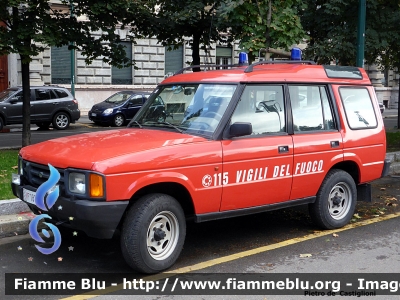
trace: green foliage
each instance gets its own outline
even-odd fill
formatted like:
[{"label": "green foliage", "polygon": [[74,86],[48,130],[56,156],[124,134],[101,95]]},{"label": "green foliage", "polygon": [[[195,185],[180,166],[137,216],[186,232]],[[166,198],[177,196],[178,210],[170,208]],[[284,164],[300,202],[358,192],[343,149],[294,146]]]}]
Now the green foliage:
[{"label": "green foliage", "polygon": [[200,49],[209,50],[208,46],[214,42],[222,42],[227,41],[226,37],[219,33],[226,31],[225,24],[219,21],[219,15],[216,8],[224,1],[211,1],[203,0],[199,1],[191,0],[152,0],[147,2],[147,15],[142,14],[142,20],[135,20],[135,34],[142,37],[155,36],[161,45],[174,49],[188,41],[184,38],[190,38],[188,42],[191,47],[192,51],[193,64],[196,65],[200,64]]},{"label": "green foliage", "polygon": [[0,153],[0,200],[16,198],[15,197],[12,192],[11,187],[11,174],[18,172],[17,168],[18,162],[18,150],[1,150]]},{"label": "green foliage", "polygon": [[[304,1],[308,8],[299,12],[303,28],[310,34],[309,45],[304,53],[311,59],[321,63],[327,63],[334,62],[344,65],[355,65],[357,46],[357,38],[358,8],[359,0],[332,0],[328,1],[324,0],[308,0]],[[394,0],[367,0],[366,6],[365,61],[370,64],[375,63],[380,65],[382,69],[386,69],[400,66],[400,58],[398,52],[400,37],[400,11],[399,2]]]},{"label": "green foliage", "polygon": [[124,49],[119,43],[121,39],[116,32],[117,26],[125,24],[130,14],[128,8],[137,12],[141,11],[138,1],[115,0],[111,1],[81,0],[73,1],[73,7],[68,0],[61,0],[61,5],[53,5],[47,0],[18,1],[13,0],[3,0],[0,5],[0,18],[8,27],[0,27],[0,54],[17,53],[21,55],[25,63],[29,63],[32,59],[47,47],[52,46],[58,47],[66,45],[81,51],[88,64],[95,58],[102,57],[103,61],[119,67],[132,63],[126,57]]},{"label": "green foliage", "polygon": [[[300,19],[297,15],[298,11],[306,8],[302,1],[298,0],[283,1],[277,0],[244,0],[240,1],[229,1],[220,7],[220,13],[231,29],[232,38],[240,40],[241,48],[251,52],[258,57],[259,50],[263,48],[280,48],[287,50],[294,44],[302,42],[307,36],[300,23]],[[270,21],[268,16],[269,10],[269,4],[271,4],[271,16]]]},{"label": "green foliage", "polygon": [[388,132],[387,130],[386,134],[387,146],[387,152],[395,152],[400,151],[400,131],[392,132]]}]

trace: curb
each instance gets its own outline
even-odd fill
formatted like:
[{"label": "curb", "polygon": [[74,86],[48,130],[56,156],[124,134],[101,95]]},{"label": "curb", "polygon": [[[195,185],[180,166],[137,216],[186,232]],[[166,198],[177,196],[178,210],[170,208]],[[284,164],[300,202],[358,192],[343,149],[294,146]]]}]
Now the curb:
[{"label": "curb", "polygon": [[[23,234],[27,234],[29,232],[28,227],[30,222],[35,216],[30,210],[27,204],[16,198],[17,199],[4,200],[0,200],[0,238],[14,236]],[[400,152],[392,152],[386,154],[386,158],[390,159],[391,163],[389,174],[390,175],[400,174]]]},{"label": "curb", "polygon": [[30,212],[20,212],[22,213],[7,215],[0,215],[0,238],[10,237],[13,236],[27,234],[29,231],[29,222],[36,216]]},{"label": "curb", "polygon": [[5,215],[9,215],[18,214],[22,212],[26,212],[30,211],[30,210],[27,204],[16,197],[15,199],[7,200],[0,200],[0,216]]}]

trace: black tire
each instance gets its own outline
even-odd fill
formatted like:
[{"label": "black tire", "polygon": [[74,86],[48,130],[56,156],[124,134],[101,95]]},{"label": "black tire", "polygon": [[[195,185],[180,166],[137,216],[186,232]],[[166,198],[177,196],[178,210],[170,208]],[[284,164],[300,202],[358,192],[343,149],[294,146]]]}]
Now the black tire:
[{"label": "black tire", "polygon": [[121,114],[118,114],[114,117],[113,122],[113,126],[118,127],[120,127],[124,125],[125,121],[125,117]]},{"label": "black tire", "polygon": [[41,129],[48,129],[51,123],[49,122],[39,122],[41,123],[36,123],[37,126]]},{"label": "black tire", "polygon": [[70,124],[70,118],[68,114],[64,112],[59,112],[55,114],[53,118],[53,122],[52,123],[54,128],[59,130],[63,130],[68,128]]},{"label": "black tire", "polygon": [[185,216],[181,207],[177,200],[168,195],[162,194],[149,194],[138,200],[129,210],[127,214],[122,227],[121,242],[121,247],[124,259],[131,268],[137,271],[150,274],[160,272],[169,268],[173,265],[179,256],[184,244],[186,229]]},{"label": "black tire", "polygon": [[0,132],[2,130],[4,126],[4,122],[1,116],[0,119]]},{"label": "black tire", "polygon": [[333,169],[326,176],[318,191],[315,203],[309,204],[309,210],[312,220],[319,226],[324,229],[335,229],[340,228],[349,223],[354,213],[357,200],[357,192],[356,185],[353,178],[346,172],[341,170]]}]

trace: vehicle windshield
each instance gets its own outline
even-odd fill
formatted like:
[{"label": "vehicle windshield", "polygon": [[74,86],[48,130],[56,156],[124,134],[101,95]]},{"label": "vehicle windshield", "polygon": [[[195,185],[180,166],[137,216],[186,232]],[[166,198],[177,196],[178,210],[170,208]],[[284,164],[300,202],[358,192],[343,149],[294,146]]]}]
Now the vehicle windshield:
[{"label": "vehicle windshield", "polygon": [[1,92],[0,93],[0,102],[1,102],[7,99],[13,94],[17,91],[15,90],[5,89],[7,90],[5,90]]},{"label": "vehicle windshield", "polygon": [[162,86],[157,88],[143,107],[128,126],[131,127],[140,126],[163,127],[171,128],[179,132],[185,133],[196,134],[207,137],[211,137],[218,126],[229,104],[236,89],[237,85],[219,84],[188,84],[184,85],[180,85]]},{"label": "vehicle windshield", "polygon": [[106,98],[105,102],[110,103],[120,103],[124,102],[131,97],[132,94],[130,93],[125,92],[121,92],[116,94],[115,94],[111,96],[107,99]]}]

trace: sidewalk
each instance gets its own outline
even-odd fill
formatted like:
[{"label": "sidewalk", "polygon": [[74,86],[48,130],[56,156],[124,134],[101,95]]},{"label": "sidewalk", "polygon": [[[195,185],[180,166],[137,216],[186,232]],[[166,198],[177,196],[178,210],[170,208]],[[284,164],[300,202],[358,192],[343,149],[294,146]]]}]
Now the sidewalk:
[{"label": "sidewalk", "polygon": [[[10,200],[0,200],[0,238],[8,237],[17,235],[28,234],[28,227],[30,222],[35,216],[29,209],[25,203],[18,199],[12,199]],[[391,160],[391,165],[389,175],[400,174],[400,152],[394,152],[390,153],[385,156]]]}]

